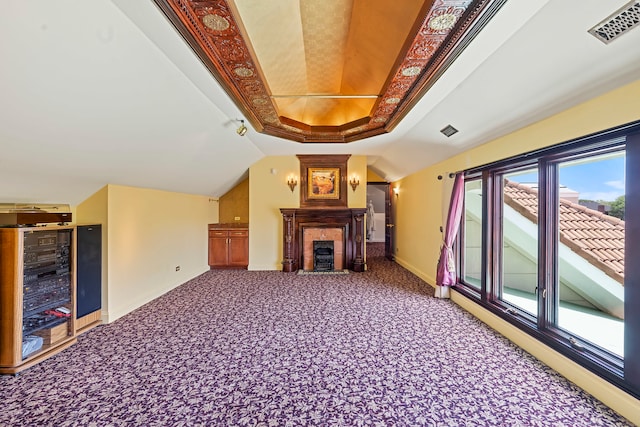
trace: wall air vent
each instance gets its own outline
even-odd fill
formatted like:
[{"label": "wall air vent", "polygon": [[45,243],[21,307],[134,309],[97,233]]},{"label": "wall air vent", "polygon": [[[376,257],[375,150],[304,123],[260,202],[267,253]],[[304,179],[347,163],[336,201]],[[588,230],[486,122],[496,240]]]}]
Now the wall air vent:
[{"label": "wall air vent", "polygon": [[587,31],[607,45],[617,38],[640,24],[640,0],[633,0],[602,21],[591,29]]}]

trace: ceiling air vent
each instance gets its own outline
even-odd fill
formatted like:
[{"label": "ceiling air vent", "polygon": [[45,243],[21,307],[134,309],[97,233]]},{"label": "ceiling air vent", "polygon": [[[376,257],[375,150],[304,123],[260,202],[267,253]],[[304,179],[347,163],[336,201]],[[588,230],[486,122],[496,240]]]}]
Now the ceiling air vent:
[{"label": "ceiling air vent", "polygon": [[640,24],[640,0],[633,0],[602,21],[591,29],[587,31],[607,45],[617,38]]},{"label": "ceiling air vent", "polygon": [[440,132],[444,134],[445,136],[449,137],[458,132],[458,130],[451,125],[447,125],[446,127],[440,130]]}]

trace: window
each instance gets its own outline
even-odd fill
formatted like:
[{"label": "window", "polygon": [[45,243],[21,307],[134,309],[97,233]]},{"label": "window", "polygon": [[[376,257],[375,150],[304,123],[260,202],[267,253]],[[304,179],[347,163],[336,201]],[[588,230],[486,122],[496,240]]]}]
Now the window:
[{"label": "window", "polygon": [[625,155],[623,150],[608,154],[591,156],[557,163],[558,179],[554,186],[559,198],[554,209],[558,212],[556,241],[554,242],[558,249],[558,298],[554,302],[553,310],[555,317],[554,325],[578,339],[586,340],[623,358],[624,338],[624,255],[625,225],[622,219],[624,212],[618,213],[621,218],[615,217],[612,206],[618,200],[624,200],[625,188]]},{"label": "window", "polygon": [[536,169],[526,169],[522,171],[501,175],[501,222],[499,228],[502,232],[501,241],[502,264],[499,270],[501,274],[501,282],[497,294],[503,302],[510,304],[535,317],[537,310],[537,303],[538,233],[538,218],[537,214],[538,198],[538,178]]},{"label": "window", "polygon": [[635,355],[640,348],[640,310],[630,308],[640,306],[640,267],[635,267],[636,262],[624,263],[640,256],[640,200],[640,158],[640,122],[466,171],[464,209],[458,244],[459,282],[455,287],[458,291],[579,363],[636,396],[640,396],[640,360]]},{"label": "window", "polygon": [[482,247],[482,182],[478,179],[465,182],[465,197],[464,215],[462,233],[465,236],[464,241],[464,266],[462,270],[465,284],[466,283],[479,291],[481,283]]}]

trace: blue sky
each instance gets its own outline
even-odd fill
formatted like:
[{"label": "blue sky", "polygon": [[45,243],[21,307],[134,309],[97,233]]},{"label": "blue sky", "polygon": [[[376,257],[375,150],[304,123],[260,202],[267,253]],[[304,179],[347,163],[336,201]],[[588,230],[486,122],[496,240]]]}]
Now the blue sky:
[{"label": "blue sky", "polygon": [[[560,168],[560,183],[565,186],[580,193],[579,199],[611,201],[624,194],[625,166],[625,158],[623,152],[615,156],[608,156],[601,160],[586,162],[577,162]],[[524,174],[517,176],[512,176],[508,179],[519,182],[537,182],[537,174]]]}]

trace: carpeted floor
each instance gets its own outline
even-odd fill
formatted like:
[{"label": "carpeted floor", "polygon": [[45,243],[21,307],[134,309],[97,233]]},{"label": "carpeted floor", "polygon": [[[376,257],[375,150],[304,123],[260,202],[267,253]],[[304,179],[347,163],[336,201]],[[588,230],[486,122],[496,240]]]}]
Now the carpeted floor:
[{"label": "carpeted floor", "polygon": [[504,339],[451,302],[432,298],[433,289],[410,273],[382,257],[380,245],[368,245],[368,272],[343,275],[300,275],[277,272],[209,271],[111,324],[101,326],[80,337],[77,345],[17,376],[0,376],[0,426],[445,426],[628,426],[625,420]]}]

